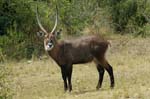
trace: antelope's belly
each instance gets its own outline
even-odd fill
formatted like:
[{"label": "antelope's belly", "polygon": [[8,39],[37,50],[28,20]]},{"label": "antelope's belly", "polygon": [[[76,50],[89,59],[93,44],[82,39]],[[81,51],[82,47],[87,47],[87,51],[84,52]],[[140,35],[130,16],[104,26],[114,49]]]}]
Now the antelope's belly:
[{"label": "antelope's belly", "polygon": [[80,53],[82,54],[71,55],[70,59],[71,59],[73,64],[79,64],[91,62],[93,59],[93,58],[92,54],[88,53],[87,54],[85,53]]}]

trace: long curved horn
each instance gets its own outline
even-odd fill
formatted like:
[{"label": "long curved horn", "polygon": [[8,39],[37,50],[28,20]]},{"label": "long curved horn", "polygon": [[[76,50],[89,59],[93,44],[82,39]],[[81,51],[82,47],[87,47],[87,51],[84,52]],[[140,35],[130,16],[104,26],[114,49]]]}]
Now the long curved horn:
[{"label": "long curved horn", "polygon": [[58,18],[58,9],[56,4],[56,15],[55,24],[51,32],[49,33],[53,33],[55,30],[57,26]]},{"label": "long curved horn", "polygon": [[40,28],[44,33],[48,34],[48,33],[44,28],[41,23],[39,19],[38,12],[38,7],[37,5],[36,12],[36,17],[38,24]]}]

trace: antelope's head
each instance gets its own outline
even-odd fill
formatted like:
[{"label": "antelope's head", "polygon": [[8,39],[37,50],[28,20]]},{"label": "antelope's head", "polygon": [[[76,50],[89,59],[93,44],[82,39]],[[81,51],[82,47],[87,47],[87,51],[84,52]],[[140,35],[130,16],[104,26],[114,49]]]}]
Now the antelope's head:
[{"label": "antelope's head", "polygon": [[44,47],[46,51],[49,51],[53,49],[53,48],[57,43],[57,35],[61,33],[59,32],[63,31],[61,29],[58,31],[57,32],[55,31],[57,26],[58,18],[58,10],[56,5],[56,15],[55,24],[51,32],[47,32],[42,25],[39,19],[38,12],[38,8],[37,6],[36,12],[36,16],[37,22],[42,32],[38,32],[38,36],[39,35],[44,37]]}]

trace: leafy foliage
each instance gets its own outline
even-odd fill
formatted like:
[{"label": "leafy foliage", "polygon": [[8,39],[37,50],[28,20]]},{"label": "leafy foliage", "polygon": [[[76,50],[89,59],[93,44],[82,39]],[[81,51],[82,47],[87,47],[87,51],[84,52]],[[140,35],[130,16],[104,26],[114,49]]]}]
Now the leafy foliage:
[{"label": "leafy foliage", "polygon": [[149,8],[150,2],[149,2],[146,0],[109,0],[111,1],[110,5],[112,9],[111,10],[112,20],[114,25],[114,29],[117,31],[124,33],[135,33],[139,34],[139,33],[143,34],[145,31],[143,30],[146,23],[148,23],[148,18],[150,13],[149,12]]}]

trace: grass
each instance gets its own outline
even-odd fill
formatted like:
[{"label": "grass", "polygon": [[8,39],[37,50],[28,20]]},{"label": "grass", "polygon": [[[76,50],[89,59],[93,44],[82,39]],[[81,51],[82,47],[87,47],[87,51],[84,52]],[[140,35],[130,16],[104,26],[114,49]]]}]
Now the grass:
[{"label": "grass", "polygon": [[98,73],[95,67],[94,63],[75,65],[73,69],[73,76],[72,80],[73,86],[73,91],[70,93],[64,93],[63,88],[63,81],[61,77],[60,69],[52,59],[45,59],[38,61],[23,61],[18,63],[14,62],[10,62],[5,64],[13,68],[12,72],[12,77],[13,81],[12,82],[14,93],[14,99],[127,99],[125,98],[134,99],[149,99],[150,95],[150,58],[150,48],[149,44],[150,40],[149,38],[143,39],[145,38],[138,38],[117,36],[116,38],[112,37],[111,42],[111,46],[108,51],[107,58],[114,69],[115,81],[116,84],[114,89],[109,88],[110,84],[109,77],[106,71],[105,74],[102,88],[98,91],[96,91],[96,87],[98,79]]}]

